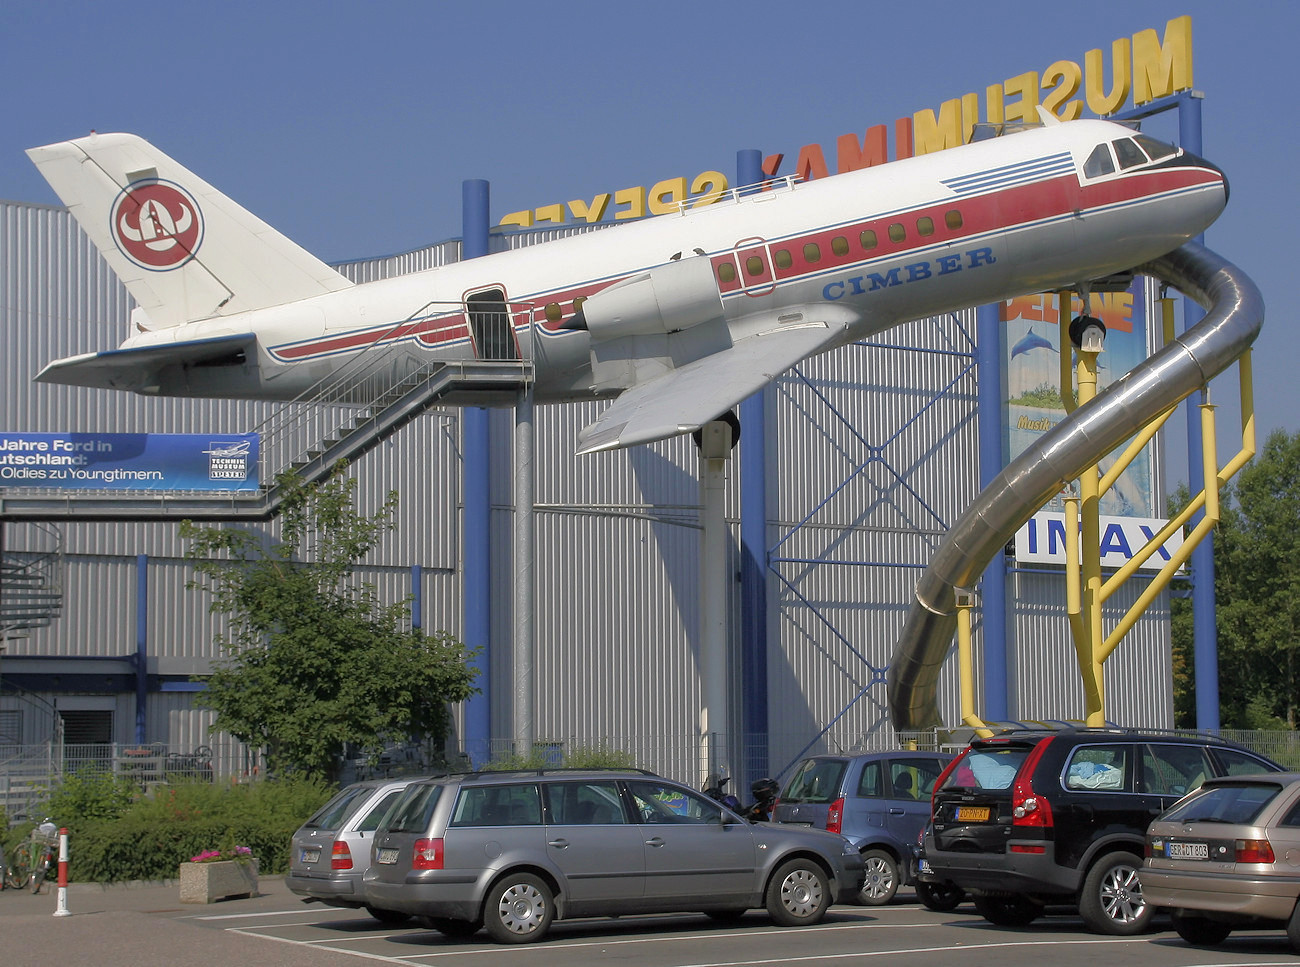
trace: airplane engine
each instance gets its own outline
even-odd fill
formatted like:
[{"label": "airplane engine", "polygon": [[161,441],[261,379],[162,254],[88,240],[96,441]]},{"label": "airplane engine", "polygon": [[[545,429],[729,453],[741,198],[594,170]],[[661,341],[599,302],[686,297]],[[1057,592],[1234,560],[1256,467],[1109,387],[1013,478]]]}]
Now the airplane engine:
[{"label": "airplane engine", "polygon": [[704,256],[670,262],[617,283],[589,297],[565,328],[589,330],[593,340],[601,341],[639,335],[659,335],[687,330],[723,316],[723,308],[710,260]]}]

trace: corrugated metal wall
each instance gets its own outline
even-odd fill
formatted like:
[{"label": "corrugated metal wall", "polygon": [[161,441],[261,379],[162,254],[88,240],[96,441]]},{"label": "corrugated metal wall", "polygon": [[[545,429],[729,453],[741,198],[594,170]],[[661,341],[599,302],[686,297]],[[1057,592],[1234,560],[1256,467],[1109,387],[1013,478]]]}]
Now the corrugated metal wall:
[{"label": "corrugated metal wall", "polygon": [[[771,767],[777,770],[805,748],[891,745],[882,679],[920,567],[977,488],[973,313],[910,323],[872,341],[804,362],[769,392],[769,543],[777,560],[769,585]],[[574,456],[576,433],[599,413],[602,403],[539,407],[536,420],[537,737],[573,743],[634,741],[654,749],[641,764],[669,771],[698,726],[698,459],[689,438],[585,457]],[[30,377],[52,358],[115,347],[128,329],[129,299],[66,211],[0,201],[0,285],[3,289],[5,402],[4,428],[12,431],[173,432],[243,431],[258,425],[276,408],[264,404],[158,399],[32,383]],[[171,524],[65,525],[68,555],[68,609],[55,626],[9,645],[9,656],[124,656],[135,652],[136,554],[149,554],[150,671],[193,674],[213,658],[214,623],[204,594],[185,590],[187,571]],[[355,466],[364,507],[394,488],[402,498],[392,538],[359,570],[389,601],[411,593],[410,566],[423,566],[424,627],[460,633],[459,410],[432,410]],[[1024,718],[1074,716],[1078,687],[1064,625],[1061,583],[1051,576],[1020,574],[1013,583],[1015,707]],[[493,411],[493,593],[492,730],[496,736],[511,736],[512,528],[512,412]],[[1127,724],[1168,724],[1172,719],[1167,621],[1162,611],[1145,620],[1108,666],[1110,716]],[[210,713],[190,709],[191,694],[169,693],[151,698],[149,741],[199,742]],[[411,253],[339,266],[358,282],[439,265],[458,256],[459,243],[449,242]],[[532,245],[568,230],[547,230],[492,237],[495,248]],[[939,691],[948,721],[956,721],[956,668],[949,662]],[[727,518],[739,518],[739,464],[731,461]],[[738,616],[739,583],[733,585],[731,613]],[[118,738],[129,741],[132,723],[123,720]]]}]

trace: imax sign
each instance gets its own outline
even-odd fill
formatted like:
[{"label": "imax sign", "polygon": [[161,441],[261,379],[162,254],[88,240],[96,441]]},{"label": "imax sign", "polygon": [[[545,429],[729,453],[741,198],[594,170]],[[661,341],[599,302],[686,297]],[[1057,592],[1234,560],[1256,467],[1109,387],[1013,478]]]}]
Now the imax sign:
[{"label": "imax sign", "polygon": [[[1039,512],[1016,533],[1015,554],[1019,564],[1066,564],[1066,523],[1064,513]],[[1159,519],[1104,517],[1100,517],[1100,539],[1101,563],[1104,568],[1115,569],[1124,565],[1154,537],[1167,522]],[[1140,566],[1146,570],[1159,570],[1183,544],[1183,536],[1180,532],[1173,535]]]}]

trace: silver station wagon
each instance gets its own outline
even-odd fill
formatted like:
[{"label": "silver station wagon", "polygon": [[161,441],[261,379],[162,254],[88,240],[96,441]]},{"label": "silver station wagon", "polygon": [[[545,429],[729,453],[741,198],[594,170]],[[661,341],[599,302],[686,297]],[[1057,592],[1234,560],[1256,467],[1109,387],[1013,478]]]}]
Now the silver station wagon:
[{"label": "silver station wagon", "polygon": [[468,936],[483,927],[500,943],[519,943],[542,939],[555,919],[667,912],[703,912],[720,921],[733,921],[752,908],[765,908],[773,920],[785,927],[818,923],[831,903],[852,901],[863,880],[863,863],[856,849],[841,836],[818,830],[749,822],[687,786],[648,773],[624,770],[540,771],[454,775],[411,784],[374,837],[372,861],[363,884],[368,905],[410,914],[450,937]]}]

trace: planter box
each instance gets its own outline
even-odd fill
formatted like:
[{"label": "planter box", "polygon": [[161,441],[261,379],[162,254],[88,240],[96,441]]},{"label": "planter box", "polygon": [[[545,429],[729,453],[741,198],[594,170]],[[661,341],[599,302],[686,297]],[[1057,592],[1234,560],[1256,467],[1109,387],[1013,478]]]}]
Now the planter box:
[{"label": "planter box", "polygon": [[180,864],[180,903],[209,903],[224,899],[250,897],[258,895],[258,861],[254,858],[247,862],[225,861]]}]

